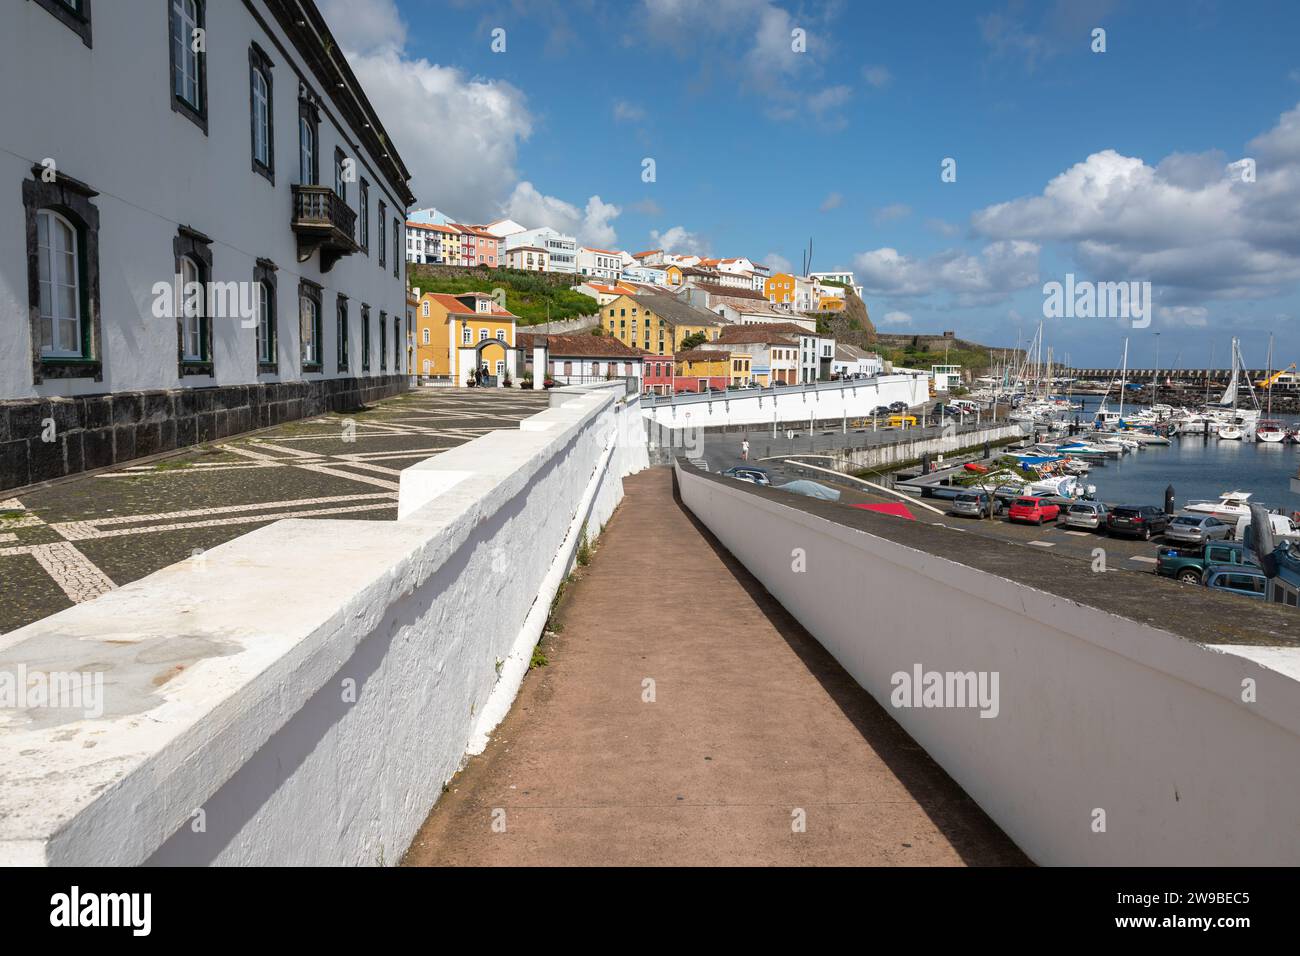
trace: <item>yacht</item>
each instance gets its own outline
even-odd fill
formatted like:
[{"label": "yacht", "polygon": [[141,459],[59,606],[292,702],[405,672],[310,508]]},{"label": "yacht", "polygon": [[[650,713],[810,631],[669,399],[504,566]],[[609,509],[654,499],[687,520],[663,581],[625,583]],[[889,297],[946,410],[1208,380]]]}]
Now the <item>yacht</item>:
[{"label": "yacht", "polygon": [[1257,424],[1255,430],[1256,441],[1270,443],[1281,443],[1286,438],[1287,432],[1282,422],[1274,419],[1260,419]]},{"label": "yacht", "polygon": [[1194,500],[1188,502],[1184,510],[1190,512],[1200,514],[1208,514],[1219,518],[1234,519],[1250,514],[1249,501],[1252,493],[1238,490],[1222,493],[1217,501]]},{"label": "yacht", "polygon": [[1236,423],[1222,424],[1217,430],[1217,437],[1221,440],[1241,440],[1243,433],[1242,427]]}]

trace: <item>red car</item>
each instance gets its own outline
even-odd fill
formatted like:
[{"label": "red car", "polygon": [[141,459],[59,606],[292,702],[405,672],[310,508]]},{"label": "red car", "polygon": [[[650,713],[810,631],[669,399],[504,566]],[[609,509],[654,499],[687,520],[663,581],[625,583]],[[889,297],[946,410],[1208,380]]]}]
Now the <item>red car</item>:
[{"label": "red car", "polygon": [[1021,521],[1040,525],[1047,521],[1055,521],[1060,513],[1059,506],[1036,497],[1021,497],[1014,500],[1008,512],[1008,518],[1012,521]]}]

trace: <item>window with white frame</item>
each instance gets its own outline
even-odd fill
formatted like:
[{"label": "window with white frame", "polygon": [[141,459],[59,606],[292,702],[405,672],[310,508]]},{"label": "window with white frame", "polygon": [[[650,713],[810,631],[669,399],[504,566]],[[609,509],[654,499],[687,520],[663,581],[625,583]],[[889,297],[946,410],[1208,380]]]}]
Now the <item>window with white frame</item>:
[{"label": "window with white frame", "polygon": [[182,311],[183,345],[182,360],[189,362],[201,362],[205,360],[204,345],[205,300],[202,269],[197,261],[187,255],[180,260],[180,272],[182,283]]},{"label": "window with white frame", "polygon": [[274,161],[273,156],[273,104],[272,65],[270,59],[257,44],[253,42],[249,51],[250,73],[250,109],[253,169],[273,182]]},{"label": "window with white frame", "polygon": [[173,107],[189,116],[206,131],[206,116],[203,39],[205,0],[171,0],[169,9]]},{"label": "window with white frame", "polygon": [[257,332],[257,361],[260,368],[274,365],[276,361],[275,343],[274,298],[273,290],[265,280],[258,280],[256,284],[258,321]]},{"label": "window with white frame", "polygon": [[40,274],[40,291],[41,353],[43,357],[79,358],[84,356],[84,341],[79,232],[62,214],[49,209],[41,209],[37,215],[38,241],[37,245]]}]

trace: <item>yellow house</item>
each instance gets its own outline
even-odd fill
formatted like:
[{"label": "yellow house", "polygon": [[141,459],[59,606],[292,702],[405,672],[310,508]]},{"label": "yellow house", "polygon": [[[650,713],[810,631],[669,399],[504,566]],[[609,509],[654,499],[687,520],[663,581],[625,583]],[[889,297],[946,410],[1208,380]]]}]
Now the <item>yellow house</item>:
[{"label": "yellow house", "polygon": [[440,264],[460,265],[462,253],[462,235],[459,229],[447,225],[436,224],[423,227],[437,233],[440,237],[441,249]]},{"label": "yellow house", "polygon": [[841,297],[827,296],[821,299],[818,304],[818,309],[824,311],[842,311],[845,307],[845,299]]},{"label": "yellow house", "polygon": [[674,288],[682,286],[684,279],[684,275],[681,268],[675,264],[665,264],[653,268],[658,268],[665,272],[667,285]]},{"label": "yellow house", "polygon": [[501,307],[486,293],[468,292],[459,294],[426,293],[420,297],[416,320],[417,340],[416,355],[417,361],[416,374],[425,377],[449,378],[456,385],[464,386],[477,367],[487,366],[488,374],[497,377],[514,374],[516,369],[516,316]]},{"label": "yellow house", "polygon": [[725,388],[731,386],[748,385],[751,381],[752,355],[743,352],[701,348],[675,353],[675,391],[705,391],[711,388]]},{"label": "yellow house", "polygon": [[775,273],[764,281],[764,294],[770,303],[781,305],[793,305],[795,298],[795,278],[792,274]]},{"label": "yellow house", "polygon": [[605,333],[621,341],[626,345],[660,355],[674,354],[681,349],[683,340],[696,333],[703,333],[709,341],[717,339],[725,323],[712,313],[689,305],[667,293],[645,293],[634,295],[620,295],[600,308],[601,324]]}]

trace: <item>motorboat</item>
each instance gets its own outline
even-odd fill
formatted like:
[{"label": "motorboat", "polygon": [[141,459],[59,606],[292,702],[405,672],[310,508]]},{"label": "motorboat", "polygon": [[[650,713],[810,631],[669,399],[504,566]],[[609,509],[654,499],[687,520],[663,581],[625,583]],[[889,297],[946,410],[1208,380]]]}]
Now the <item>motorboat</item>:
[{"label": "motorboat", "polygon": [[1248,516],[1250,512],[1249,502],[1253,493],[1234,490],[1234,491],[1222,493],[1217,501],[1197,500],[1189,501],[1184,510],[1199,514],[1209,514],[1216,517],[1234,520],[1244,515]]},{"label": "motorboat", "polygon": [[1234,423],[1221,425],[1217,430],[1217,437],[1221,440],[1241,440],[1243,433],[1242,427]]},{"label": "motorboat", "polygon": [[1136,442],[1141,445],[1171,445],[1170,439],[1166,436],[1135,429],[1126,429],[1121,432],[1122,437],[1130,440]]}]

